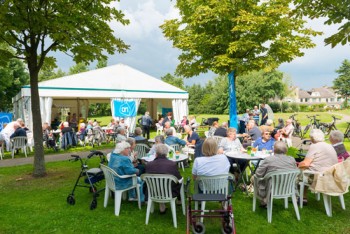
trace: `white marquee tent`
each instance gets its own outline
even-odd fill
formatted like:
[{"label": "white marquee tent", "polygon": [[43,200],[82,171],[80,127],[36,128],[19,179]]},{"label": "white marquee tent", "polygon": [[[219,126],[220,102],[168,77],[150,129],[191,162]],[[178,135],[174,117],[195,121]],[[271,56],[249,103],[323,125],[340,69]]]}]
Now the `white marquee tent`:
[{"label": "white marquee tent", "polygon": [[[118,64],[112,66],[46,81],[39,82],[39,91],[42,122],[51,122],[60,111],[64,110],[68,110],[72,113],[80,114],[85,118],[87,117],[89,104],[98,103],[110,103],[114,113],[113,100],[131,101],[135,101],[137,110],[141,100],[146,103],[148,109],[152,117],[156,119],[158,115],[162,113],[162,110],[172,108],[174,118],[176,123],[180,122],[183,116],[188,114],[188,93],[185,91],[164,82],[160,80],[123,64]],[[15,118],[23,118],[30,129],[32,126],[32,122],[30,86],[23,86],[18,94],[13,99]],[[125,119],[126,124],[133,130],[136,122],[134,117],[129,117]]]}]

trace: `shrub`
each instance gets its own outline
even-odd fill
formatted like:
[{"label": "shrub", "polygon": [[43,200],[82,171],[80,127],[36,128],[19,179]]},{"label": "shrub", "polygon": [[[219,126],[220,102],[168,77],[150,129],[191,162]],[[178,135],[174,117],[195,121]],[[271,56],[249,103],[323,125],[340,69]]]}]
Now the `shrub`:
[{"label": "shrub", "polygon": [[295,103],[290,103],[290,106],[289,106],[292,110],[292,112],[299,112],[299,104]]},{"label": "shrub", "polygon": [[304,104],[300,104],[299,106],[299,110],[302,112],[307,112],[308,110],[308,105]]},{"label": "shrub", "polygon": [[282,111],[285,112],[289,107],[290,103],[288,102],[282,102]]},{"label": "shrub", "polygon": [[278,102],[271,102],[267,104],[271,107],[271,108],[273,111],[274,112],[280,112],[280,103]]}]

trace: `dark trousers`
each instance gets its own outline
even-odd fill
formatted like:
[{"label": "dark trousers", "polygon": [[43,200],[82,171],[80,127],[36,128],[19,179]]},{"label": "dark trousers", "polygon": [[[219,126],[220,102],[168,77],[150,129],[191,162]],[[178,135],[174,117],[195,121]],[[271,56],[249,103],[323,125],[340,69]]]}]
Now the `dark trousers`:
[{"label": "dark trousers", "polygon": [[147,139],[151,138],[150,137],[150,126],[144,125],[142,125],[143,135],[144,138],[146,134],[147,135]]}]

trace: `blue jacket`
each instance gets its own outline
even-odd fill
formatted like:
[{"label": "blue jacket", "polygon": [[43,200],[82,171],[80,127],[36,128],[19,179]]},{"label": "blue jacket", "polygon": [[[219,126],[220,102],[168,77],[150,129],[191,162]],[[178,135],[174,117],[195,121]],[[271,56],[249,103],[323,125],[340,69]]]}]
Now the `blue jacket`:
[{"label": "blue jacket", "polygon": [[[114,170],[118,175],[129,175],[136,174],[138,171],[133,165],[130,160],[129,157],[113,153],[112,153],[109,161],[108,166]],[[123,178],[115,177],[116,190],[120,190],[125,189],[131,186],[132,186],[132,178]]]},{"label": "blue jacket", "polygon": [[178,138],[179,137],[172,136],[168,136],[165,140],[165,144],[170,145],[178,144],[183,146],[186,145],[186,141],[183,140]]},{"label": "blue jacket", "polygon": [[254,147],[258,147],[258,150],[261,151],[263,149],[269,150],[273,150],[273,146],[275,142],[275,139],[271,138],[269,141],[265,142],[263,142],[261,137],[259,138],[255,141],[253,145]]}]

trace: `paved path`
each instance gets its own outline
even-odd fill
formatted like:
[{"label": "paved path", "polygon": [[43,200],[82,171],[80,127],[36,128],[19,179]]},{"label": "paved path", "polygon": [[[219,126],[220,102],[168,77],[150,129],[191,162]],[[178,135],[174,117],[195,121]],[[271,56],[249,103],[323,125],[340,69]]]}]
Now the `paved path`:
[{"label": "paved path", "polygon": [[[83,158],[87,158],[85,157],[91,152],[89,151],[85,151],[83,152],[69,152],[60,154],[46,155],[45,156],[45,162],[51,162],[69,160],[73,154],[78,155]],[[25,158],[23,155],[23,158],[19,158],[11,159],[0,160],[0,168],[3,167],[8,167],[21,165],[32,164],[34,163],[34,158],[33,156]],[[101,151],[106,154],[111,152],[113,150],[111,149],[103,149],[99,151]]]}]

